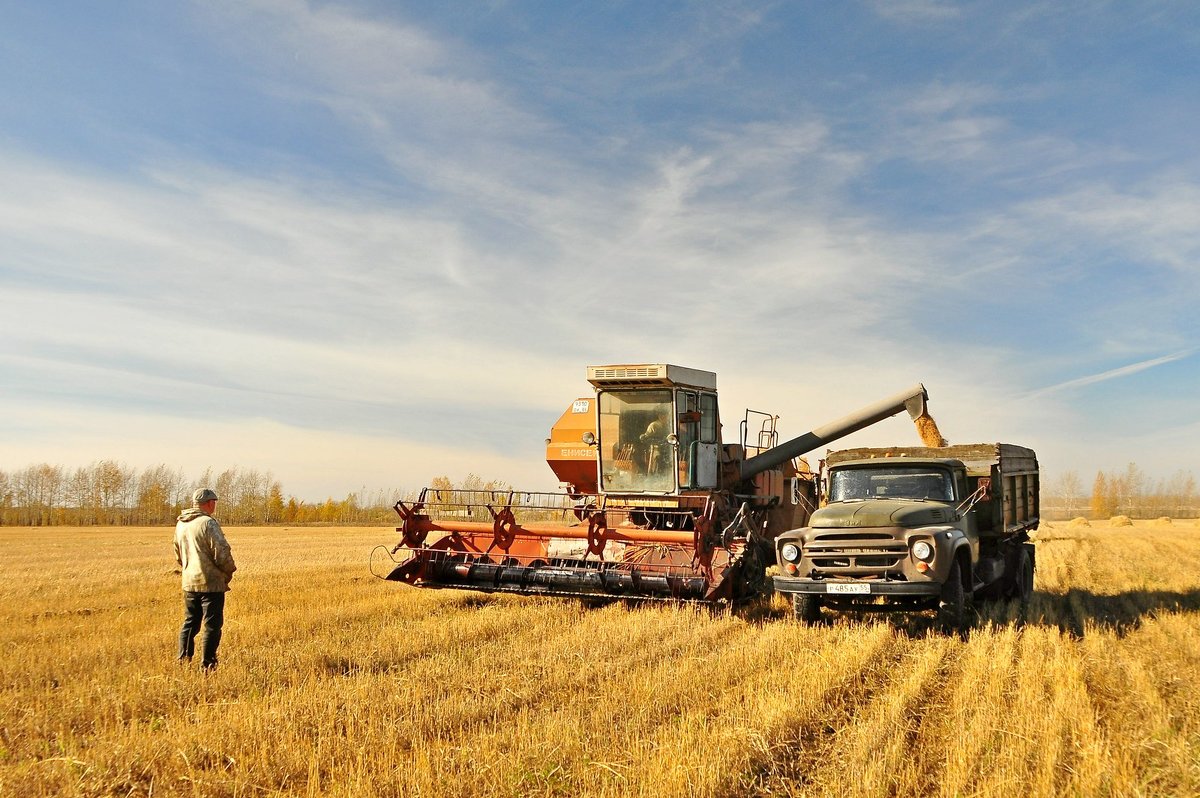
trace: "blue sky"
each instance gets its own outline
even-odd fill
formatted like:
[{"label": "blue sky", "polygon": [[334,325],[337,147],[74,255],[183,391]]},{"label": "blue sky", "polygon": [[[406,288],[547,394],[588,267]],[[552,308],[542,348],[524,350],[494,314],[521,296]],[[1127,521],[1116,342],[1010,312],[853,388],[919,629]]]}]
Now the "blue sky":
[{"label": "blue sky", "polygon": [[[778,413],[789,437],[921,380],[950,441],[1007,440],[1035,447],[1051,476],[1075,469],[1083,479],[1134,460],[1153,477],[1200,466],[1200,7],[1184,2],[551,3],[419,4],[245,0],[198,3],[4,3],[0,59],[0,284],[6,311],[0,318],[0,469],[47,461],[74,467],[109,457],[140,467],[163,462],[191,473],[236,465],[272,471],[288,491],[313,500],[365,487],[418,487],[435,475],[476,473],[532,488],[553,487],[541,441],[571,398],[587,394],[586,364],[663,361],[716,371],[728,441],[747,407]],[[896,418],[847,439],[853,445],[918,442],[908,422]]]}]

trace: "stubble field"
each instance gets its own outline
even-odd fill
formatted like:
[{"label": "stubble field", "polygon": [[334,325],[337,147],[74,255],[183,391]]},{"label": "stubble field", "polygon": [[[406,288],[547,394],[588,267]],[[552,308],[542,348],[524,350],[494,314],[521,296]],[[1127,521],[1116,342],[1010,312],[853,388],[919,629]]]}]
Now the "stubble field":
[{"label": "stubble field", "polygon": [[1039,533],[1036,595],[1026,614],[1007,604],[984,610],[967,640],[931,633],[927,622],[839,617],[820,627],[800,626],[779,598],[734,614],[673,606],[583,608],[576,602],[409,589],[370,577],[366,563],[372,546],[395,540],[391,529],[227,529],[240,568],[229,598],[220,669],[207,676],[172,661],[181,607],[168,529],[0,529],[0,795],[676,796],[809,795],[1200,795],[1200,528],[1190,523],[1139,523],[1132,527],[1045,525]]}]

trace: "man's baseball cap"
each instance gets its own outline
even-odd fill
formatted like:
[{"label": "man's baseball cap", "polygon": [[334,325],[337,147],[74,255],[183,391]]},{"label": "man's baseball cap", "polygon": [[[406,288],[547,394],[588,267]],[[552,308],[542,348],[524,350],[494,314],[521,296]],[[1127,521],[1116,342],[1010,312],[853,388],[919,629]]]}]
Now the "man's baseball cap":
[{"label": "man's baseball cap", "polygon": [[193,494],[193,506],[199,507],[202,504],[210,501],[214,501],[218,499],[217,494],[212,490],[207,488],[196,490]]}]

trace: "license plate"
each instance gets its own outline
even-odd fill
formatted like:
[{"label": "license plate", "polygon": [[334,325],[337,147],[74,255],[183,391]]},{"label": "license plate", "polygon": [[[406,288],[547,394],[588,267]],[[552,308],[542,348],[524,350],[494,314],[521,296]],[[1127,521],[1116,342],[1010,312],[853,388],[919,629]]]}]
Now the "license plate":
[{"label": "license plate", "polygon": [[826,593],[849,594],[871,594],[870,585],[865,583],[829,583],[826,587]]}]

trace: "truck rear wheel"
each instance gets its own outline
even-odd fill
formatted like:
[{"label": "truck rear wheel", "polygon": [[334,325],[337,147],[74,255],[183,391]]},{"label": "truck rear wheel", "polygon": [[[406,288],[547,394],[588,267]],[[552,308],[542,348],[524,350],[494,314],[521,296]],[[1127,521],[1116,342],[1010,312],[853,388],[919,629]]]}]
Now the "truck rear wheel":
[{"label": "truck rear wheel", "polygon": [[1012,586],[1012,598],[1025,605],[1032,599],[1034,578],[1034,561],[1028,549],[1023,545],[1018,556]]},{"label": "truck rear wheel", "polygon": [[819,622],[821,618],[821,599],[817,595],[801,593],[793,593],[793,607],[795,619],[805,624],[813,624]]},{"label": "truck rear wheel", "polygon": [[937,614],[937,620],[943,632],[947,634],[965,632],[967,628],[967,612],[966,599],[961,572],[961,563],[956,561],[951,567],[946,582],[942,587],[939,599]]}]

